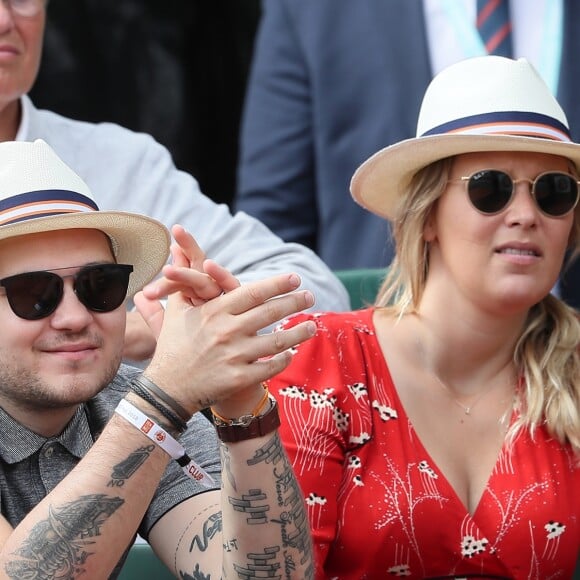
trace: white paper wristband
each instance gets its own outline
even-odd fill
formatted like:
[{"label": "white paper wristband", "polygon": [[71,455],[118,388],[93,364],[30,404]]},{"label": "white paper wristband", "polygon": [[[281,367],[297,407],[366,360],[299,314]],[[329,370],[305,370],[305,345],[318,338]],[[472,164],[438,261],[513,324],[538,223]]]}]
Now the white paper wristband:
[{"label": "white paper wristband", "polygon": [[188,455],[183,446],[161,427],[140,410],[125,399],[122,398],[114,411],[138,429],[161,448],[173,459],[177,461],[186,475],[206,486],[212,486],[215,482],[211,476],[193,460]]}]

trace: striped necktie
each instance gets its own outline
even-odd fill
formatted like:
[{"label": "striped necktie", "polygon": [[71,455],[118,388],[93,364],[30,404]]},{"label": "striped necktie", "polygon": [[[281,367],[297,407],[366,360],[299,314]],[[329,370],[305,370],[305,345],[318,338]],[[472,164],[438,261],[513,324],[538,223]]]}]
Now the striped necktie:
[{"label": "striped necktie", "polygon": [[493,54],[508,57],[512,57],[512,36],[511,32],[512,28],[509,16],[508,0],[477,0],[477,18],[476,25],[483,41],[488,54]]}]

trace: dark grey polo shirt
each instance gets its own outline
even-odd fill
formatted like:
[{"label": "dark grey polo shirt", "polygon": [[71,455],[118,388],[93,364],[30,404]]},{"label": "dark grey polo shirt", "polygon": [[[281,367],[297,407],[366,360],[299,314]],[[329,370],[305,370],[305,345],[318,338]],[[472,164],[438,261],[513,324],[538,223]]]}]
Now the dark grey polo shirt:
[{"label": "dark grey polo shirt", "polygon": [[[126,365],[122,365],[113,381],[93,399],[79,408],[73,418],[62,433],[56,437],[45,438],[27,429],[0,408],[0,501],[2,514],[14,526],[61,481],[87,452],[104,427],[121,398],[126,394],[130,379],[142,371]],[[157,520],[170,509],[186,499],[209,489],[186,476],[175,461],[171,461],[138,530],[140,535],[147,539],[150,530]],[[214,489],[220,489],[220,463],[217,440],[214,428],[207,419],[198,413],[190,421],[188,430],[180,439],[190,456],[216,480]]]}]

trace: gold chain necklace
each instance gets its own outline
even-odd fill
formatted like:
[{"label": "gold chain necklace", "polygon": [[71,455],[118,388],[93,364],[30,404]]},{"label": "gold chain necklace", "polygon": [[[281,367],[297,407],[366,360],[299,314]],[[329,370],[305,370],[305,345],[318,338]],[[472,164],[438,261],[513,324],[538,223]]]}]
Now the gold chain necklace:
[{"label": "gold chain necklace", "polygon": [[481,400],[490,390],[485,390],[468,406],[461,403],[453,394],[453,392],[448,385],[444,383],[440,377],[436,374],[432,373],[438,383],[448,395],[455,404],[463,410],[465,415],[471,415],[472,410]]}]

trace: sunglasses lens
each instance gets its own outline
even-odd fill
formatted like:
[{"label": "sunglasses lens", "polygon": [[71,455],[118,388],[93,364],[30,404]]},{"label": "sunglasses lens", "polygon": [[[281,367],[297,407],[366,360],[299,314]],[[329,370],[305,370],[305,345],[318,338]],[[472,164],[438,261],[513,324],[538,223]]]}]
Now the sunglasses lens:
[{"label": "sunglasses lens", "polygon": [[578,199],[578,189],[577,182],[570,176],[566,174],[553,172],[542,175],[536,180],[534,188],[534,195],[537,204],[543,213],[555,217],[564,215],[574,208]]},{"label": "sunglasses lens", "polygon": [[63,280],[57,275],[50,272],[30,272],[3,279],[2,284],[6,291],[8,303],[15,314],[23,319],[32,320],[40,319],[48,316],[54,312],[62,297],[63,287]]},{"label": "sunglasses lens", "polygon": [[511,198],[513,189],[513,183],[511,177],[507,174],[503,172],[495,170],[483,170],[472,175],[468,182],[468,192],[469,198],[473,206],[479,211],[486,214],[493,214],[502,210],[509,202]]},{"label": "sunglasses lens", "polygon": [[[15,314],[23,319],[32,320],[41,319],[52,314],[61,302],[63,295],[63,278],[55,273],[46,271],[24,273],[5,278],[0,281],[0,285],[4,287],[9,305]],[[133,270],[132,265],[114,264],[103,264],[82,268],[74,277],[74,289],[78,298],[88,309],[98,312],[109,312],[119,307],[126,298],[130,274]]]},{"label": "sunglasses lens", "polygon": [[104,264],[84,268],[76,275],[75,286],[75,291],[79,299],[88,309],[98,312],[109,312],[114,310],[122,304],[126,297],[130,274],[134,268],[130,265],[116,264]]}]

